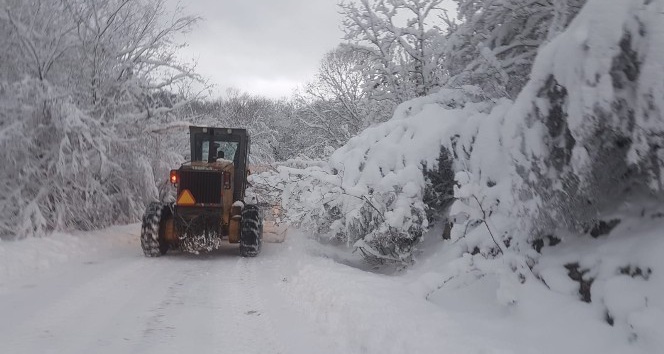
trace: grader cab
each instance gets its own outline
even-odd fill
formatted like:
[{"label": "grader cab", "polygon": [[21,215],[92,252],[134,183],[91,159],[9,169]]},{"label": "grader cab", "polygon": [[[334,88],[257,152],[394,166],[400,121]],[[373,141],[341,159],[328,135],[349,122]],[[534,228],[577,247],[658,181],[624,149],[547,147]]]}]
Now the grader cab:
[{"label": "grader cab", "polygon": [[204,250],[212,250],[220,247],[225,240],[230,243],[239,245],[240,254],[245,257],[253,257],[260,253],[263,229],[262,215],[257,205],[244,203],[248,172],[247,168],[250,139],[246,129],[203,127],[190,126],[191,161],[170,172],[169,180],[176,190],[176,203],[151,203],[144,214],[141,233],[141,243],[144,254],[149,257],[163,256],[170,248],[197,253]]}]

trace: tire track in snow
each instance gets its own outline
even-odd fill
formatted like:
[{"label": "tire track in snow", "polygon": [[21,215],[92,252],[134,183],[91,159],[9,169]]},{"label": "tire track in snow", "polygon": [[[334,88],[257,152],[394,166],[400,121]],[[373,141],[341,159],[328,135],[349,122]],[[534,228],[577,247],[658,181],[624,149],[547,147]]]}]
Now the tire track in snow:
[{"label": "tire track in snow", "polygon": [[268,318],[261,297],[269,294],[258,294],[256,270],[259,260],[255,258],[239,258],[235,263],[231,273],[219,273],[216,284],[220,284],[217,289],[219,305],[216,320],[217,327],[221,329],[220,337],[222,348],[217,352],[222,353],[238,352],[243,353],[286,353],[282,345],[277,339],[271,323]]},{"label": "tire track in snow", "polygon": [[305,353],[333,348],[312,322],[297,314],[294,307],[284,299],[281,288],[284,271],[290,273],[295,264],[281,245],[269,244],[257,258],[240,258],[236,246],[231,245],[214,252],[197,256],[177,253],[156,259],[145,259],[134,245],[111,245],[104,257],[88,263],[85,259],[69,261],[55,272],[46,272],[40,277],[30,277],[22,280],[28,287],[14,284],[0,295],[0,353],[23,354],[66,353],[70,354],[167,353]]},{"label": "tire track in snow", "polygon": [[177,264],[177,269],[172,270],[174,277],[169,282],[164,297],[153,302],[147,311],[149,315],[143,323],[140,341],[134,347],[132,352],[140,353],[189,352],[198,348],[215,348],[218,342],[213,323],[214,312],[216,308],[213,298],[210,281],[212,269],[216,263],[209,259],[191,259],[183,261],[172,259],[173,263]]}]

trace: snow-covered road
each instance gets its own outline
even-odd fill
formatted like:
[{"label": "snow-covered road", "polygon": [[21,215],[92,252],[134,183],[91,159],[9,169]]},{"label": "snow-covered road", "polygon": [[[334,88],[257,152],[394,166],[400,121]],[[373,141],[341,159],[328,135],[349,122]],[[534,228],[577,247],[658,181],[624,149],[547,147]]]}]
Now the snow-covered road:
[{"label": "snow-covered road", "polygon": [[[655,305],[641,314],[641,340],[632,341],[623,327],[606,325],[601,312],[572,296],[549,290],[538,281],[511,288],[501,285],[500,274],[464,272],[450,280],[449,276],[460,260],[452,247],[445,247],[438,238],[428,238],[419,262],[405,271],[392,275],[378,274],[344,264],[356,262],[347,252],[324,246],[295,231],[291,232],[284,243],[265,243],[259,258],[240,258],[237,247],[230,245],[211,253],[199,255],[176,253],[159,258],[145,258],[141,252],[138,234],[141,225],[133,224],[89,233],[61,234],[15,242],[0,242],[0,354],[89,354],[158,353],[162,354],[267,353],[366,353],[553,354],[566,353],[639,354],[662,353],[664,333],[658,325],[662,316],[654,296],[650,302]],[[650,240],[642,259],[653,260],[661,248],[660,226],[648,226],[639,232]],[[654,268],[651,294],[663,293]],[[638,249],[618,239],[616,244],[606,249]],[[500,302],[507,295],[518,298],[518,305]],[[590,239],[589,249],[602,249]]]},{"label": "snow-covered road", "polygon": [[123,235],[97,235],[119,238],[87,256],[81,255],[0,286],[0,353],[269,353],[308,352],[307,348],[322,352],[333,346],[300,313],[291,308],[292,304],[279,297],[281,292],[274,288],[283,281],[279,255],[284,244],[266,244],[260,257],[251,259],[238,257],[237,246],[229,246],[205,255],[174,254],[155,259],[144,258],[137,240],[137,228]]}]

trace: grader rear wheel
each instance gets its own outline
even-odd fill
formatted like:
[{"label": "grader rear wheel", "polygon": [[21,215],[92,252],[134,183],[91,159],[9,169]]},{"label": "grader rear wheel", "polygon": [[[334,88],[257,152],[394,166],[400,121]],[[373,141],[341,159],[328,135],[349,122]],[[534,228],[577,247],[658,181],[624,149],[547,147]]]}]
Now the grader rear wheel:
[{"label": "grader rear wheel", "polygon": [[168,250],[168,245],[164,239],[164,232],[168,224],[173,224],[169,222],[172,218],[172,212],[169,204],[154,202],[149,204],[143,216],[141,234],[141,245],[145,256],[150,257],[158,257],[165,254]]},{"label": "grader rear wheel", "polygon": [[262,244],[263,222],[260,210],[256,205],[249,204],[244,206],[242,212],[240,236],[240,253],[242,257],[255,257],[260,253]]}]

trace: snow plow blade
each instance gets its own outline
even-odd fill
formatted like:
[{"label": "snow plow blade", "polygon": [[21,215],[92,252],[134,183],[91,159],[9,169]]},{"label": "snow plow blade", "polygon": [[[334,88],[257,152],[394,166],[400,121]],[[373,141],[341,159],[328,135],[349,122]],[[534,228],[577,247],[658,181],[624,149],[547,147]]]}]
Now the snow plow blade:
[{"label": "snow plow blade", "polygon": [[263,242],[270,243],[283,243],[286,237],[288,227],[284,224],[276,224],[275,222],[265,220],[263,226]]}]

